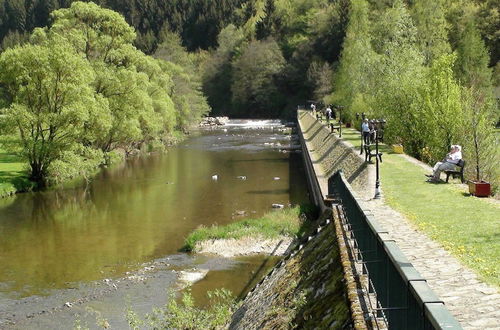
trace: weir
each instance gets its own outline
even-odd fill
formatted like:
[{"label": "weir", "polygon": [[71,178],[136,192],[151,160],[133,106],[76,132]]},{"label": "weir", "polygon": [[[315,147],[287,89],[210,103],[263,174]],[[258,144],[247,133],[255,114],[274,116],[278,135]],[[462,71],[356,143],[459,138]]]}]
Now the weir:
[{"label": "weir", "polygon": [[331,214],[331,220],[334,225],[337,239],[335,243],[339,248],[347,294],[353,324],[356,329],[375,328],[406,329],[461,329],[460,325],[445,307],[443,303],[431,289],[423,278],[406,258],[394,241],[387,237],[387,232],[375,220],[354,190],[368,197],[373,191],[375,174],[354,148],[338,138],[308,112],[299,110],[297,114],[299,135],[301,140],[307,177],[312,200],[322,211]]}]

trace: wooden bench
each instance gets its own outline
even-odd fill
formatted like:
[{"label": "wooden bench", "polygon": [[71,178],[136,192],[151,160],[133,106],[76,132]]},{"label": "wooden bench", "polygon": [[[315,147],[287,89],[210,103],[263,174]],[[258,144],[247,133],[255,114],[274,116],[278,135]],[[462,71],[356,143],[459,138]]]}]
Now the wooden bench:
[{"label": "wooden bench", "polygon": [[331,133],[333,133],[335,129],[336,130],[337,130],[338,133],[340,130],[340,125],[335,126],[333,123],[331,123],[329,124]]},{"label": "wooden bench", "polygon": [[444,171],[446,175],[446,181],[448,184],[449,178],[451,176],[454,178],[460,178],[462,183],[464,183],[465,182],[463,174],[465,165],[465,161],[462,159],[460,159],[456,166],[460,169],[458,170],[446,170]]},{"label": "wooden bench", "polygon": [[365,155],[365,162],[370,162],[371,164],[371,158],[374,157],[378,157],[380,162],[382,162],[382,154],[380,151],[377,156],[376,150],[373,153],[371,147],[373,146],[369,144],[367,146],[365,143],[364,147]]}]

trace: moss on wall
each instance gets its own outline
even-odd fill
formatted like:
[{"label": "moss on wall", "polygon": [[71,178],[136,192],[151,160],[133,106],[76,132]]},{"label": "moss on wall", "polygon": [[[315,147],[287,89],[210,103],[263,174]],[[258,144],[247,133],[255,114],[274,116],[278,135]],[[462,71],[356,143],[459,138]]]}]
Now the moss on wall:
[{"label": "moss on wall", "polygon": [[[304,238],[312,237],[280,264],[245,299],[240,307],[233,316],[230,329],[279,329],[302,328],[341,329],[350,319],[350,312],[345,298],[342,268],[340,262],[339,252],[335,237],[334,226],[330,225],[325,225],[318,234],[318,226],[313,226],[313,232],[308,234]],[[318,220],[319,224],[332,213],[328,212]]]}]

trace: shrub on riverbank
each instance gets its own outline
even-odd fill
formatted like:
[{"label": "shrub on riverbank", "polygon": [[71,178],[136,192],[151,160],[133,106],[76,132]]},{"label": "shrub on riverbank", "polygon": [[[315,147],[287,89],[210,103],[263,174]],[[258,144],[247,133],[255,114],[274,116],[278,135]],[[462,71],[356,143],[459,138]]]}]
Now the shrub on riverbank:
[{"label": "shrub on riverbank", "polygon": [[195,306],[195,302],[189,290],[183,293],[180,303],[175,298],[175,294],[171,294],[169,301],[163,308],[155,308],[152,313],[146,316],[146,322],[142,320],[132,311],[128,311],[127,318],[129,325],[131,329],[140,329],[147,322],[147,328],[154,329],[223,329],[229,322],[237,304],[234,297],[230,291],[225,289],[220,290],[210,291],[206,292],[210,300],[210,305],[206,308],[199,308]]},{"label": "shrub on riverbank", "polygon": [[307,229],[305,220],[309,215],[313,213],[312,208],[308,206],[296,206],[296,207],[273,211],[266,214],[262,217],[254,219],[245,219],[227,225],[221,226],[214,225],[210,227],[200,226],[185,239],[184,251],[194,251],[196,244],[199,242],[212,239],[239,239],[245,237],[253,237],[260,236],[264,238],[275,238],[279,236],[289,236],[293,237],[298,236]]}]

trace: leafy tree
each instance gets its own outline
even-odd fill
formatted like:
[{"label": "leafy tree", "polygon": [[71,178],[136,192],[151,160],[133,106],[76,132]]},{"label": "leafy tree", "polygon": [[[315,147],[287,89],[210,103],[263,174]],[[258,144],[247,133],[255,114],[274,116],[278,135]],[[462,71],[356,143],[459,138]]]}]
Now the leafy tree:
[{"label": "leafy tree", "polygon": [[22,157],[27,160],[30,167],[30,178],[42,186],[46,183],[45,179],[52,162],[58,159],[62,153],[78,144],[86,121],[93,112],[98,112],[99,104],[95,98],[90,85],[94,77],[90,65],[67,44],[61,40],[54,39],[43,45],[27,45],[6,50],[0,57],[0,80],[9,103],[8,107],[3,109],[3,119],[13,131],[19,134],[19,152]]},{"label": "leafy tree", "polygon": [[456,54],[451,54],[447,55],[443,55],[433,63],[431,68],[427,73],[426,82],[421,88],[421,94],[423,101],[423,117],[425,121],[421,128],[423,133],[426,138],[426,146],[429,150],[431,161],[435,161],[441,158],[446,153],[450,146],[458,141],[462,141],[463,137],[461,133],[467,124],[464,120],[464,115],[462,103],[462,91],[460,86],[456,80],[453,73],[453,66],[456,60]]},{"label": "leafy tree", "polygon": [[500,61],[500,0],[481,0],[477,16],[477,24],[487,47],[491,53],[490,60],[490,65],[493,66]]},{"label": "leafy tree", "polygon": [[412,12],[416,27],[418,32],[417,37],[417,44],[424,57],[425,63],[430,63],[435,59],[444,54],[450,53],[451,49],[448,40],[448,35],[449,25],[445,18],[444,0],[421,0],[415,2]]},{"label": "leafy tree", "polygon": [[171,132],[176,125],[175,120],[174,105],[168,93],[171,88],[171,80],[169,74],[164,72],[158,61],[148,57],[133,47],[132,43],[135,38],[134,30],[127,24],[122,16],[110,10],[100,8],[96,5],[79,2],[74,2],[69,9],[61,9],[54,12],[53,17],[54,22],[49,31],[49,37],[53,35],[63,36],[74,46],[76,51],[89,60],[95,72],[94,86],[97,93],[107,100],[111,117],[108,130],[101,130],[95,134],[88,134],[95,137],[93,141],[88,141],[106,152],[110,151],[119,147],[129,151],[153,140],[161,134]]},{"label": "leafy tree", "polygon": [[279,111],[283,104],[284,100],[277,86],[277,82],[285,64],[280,48],[274,40],[269,39],[265,41],[254,41],[249,44],[238,59],[233,62],[233,77],[231,89],[233,94],[233,101],[236,108],[243,110],[242,112],[251,117],[269,113],[269,110]]},{"label": "leafy tree", "polygon": [[232,106],[232,95],[231,86],[233,73],[233,69],[231,63],[234,57],[240,56],[241,48],[244,43],[244,36],[242,30],[233,25],[229,25],[222,30],[218,38],[218,42],[219,46],[204,64],[203,73],[203,90],[213,111],[214,114],[229,114],[233,111]]},{"label": "leafy tree", "polygon": [[201,90],[202,86],[201,78],[199,74],[199,67],[196,62],[197,55],[193,53],[188,53],[186,49],[182,46],[180,37],[176,34],[168,30],[164,30],[161,35],[162,41],[155,53],[155,57],[167,62],[162,64],[162,68],[171,76],[173,83],[173,87],[171,90],[170,95],[177,110],[177,123],[181,129],[186,129],[191,124],[197,121],[210,110],[206,99]]},{"label": "leafy tree", "polygon": [[355,99],[365,99],[372,92],[374,79],[372,74],[374,66],[377,60],[377,56],[371,45],[372,38],[368,16],[369,12],[369,7],[367,2],[363,0],[354,0],[351,4],[349,19],[338,71],[334,79],[334,92],[332,96],[327,99],[329,103],[339,103],[347,107],[347,110],[351,112],[351,118],[353,112],[369,112],[368,105],[364,104],[359,108],[352,108]]},{"label": "leafy tree", "polygon": [[375,115],[385,117],[389,123],[385,132],[388,141],[403,143],[406,149],[418,156],[421,149],[424,145],[424,139],[421,132],[423,123],[421,113],[420,99],[418,95],[419,87],[424,81],[424,75],[423,58],[418,49],[417,40],[417,31],[406,7],[401,1],[396,1],[393,7],[386,10],[374,27],[373,45],[379,55],[378,60],[375,64],[372,83],[374,95],[374,100],[371,104],[374,109]]},{"label": "leafy tree", "polygon": [[310,28],[313,30],[314,42],[314,47],[315,53],[319,55],[324,59],[330,63],[340,60],[339,59],[342,48],[342,43],[344,40],[348,23],[349,15],[350,2],[346,0],[339,0],[341,1],[336,1],[328,6],[323,10],[319,12],[316,19]]},{"label": "leafy tree", "polygon": [[332,87],[333,71],[331,67],[328,63],[325,62],[313,61],[310,66],[307,73],[307,77],[311,85],[314,86],[314,90],[313,95],[315,100],[320,100],[325,102],[323,103],[328,103],[324,98],[332,93]]},{"label": "leafy tree", "polygon": [[458,79],[466,86],[470,87],[474,86],[479,90],[483,90],[483,93],[491,93],[491,75],[492,73],[488,66],[489,62],[489,55],[484,43],[473,21],[469,19],[463,32],[457,48],[458,57],[455,69]]}]

